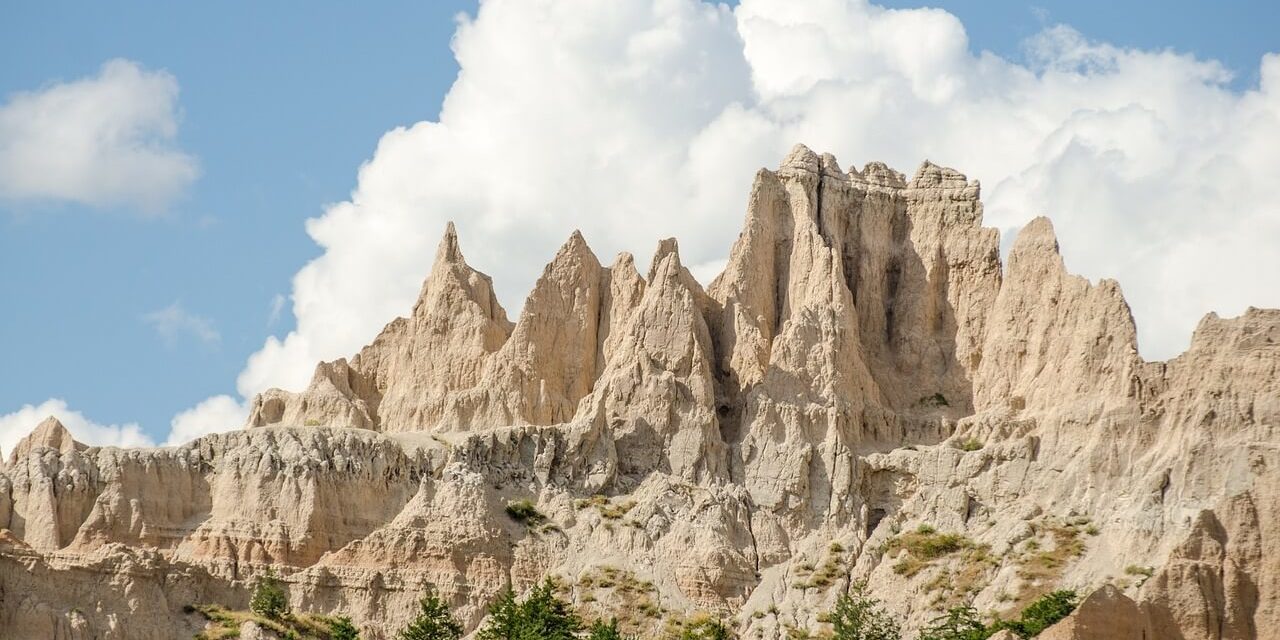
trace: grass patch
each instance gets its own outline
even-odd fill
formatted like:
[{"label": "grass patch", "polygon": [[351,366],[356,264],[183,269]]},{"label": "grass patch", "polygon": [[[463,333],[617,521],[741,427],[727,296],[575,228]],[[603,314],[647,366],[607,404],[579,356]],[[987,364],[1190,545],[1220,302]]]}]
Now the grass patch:
[{"label": "grass patch", "polygon": [[971,436],[962,441],[958,445],[959,449],[966,452],[971,452],[983,449],[984,443],[976,438]]},{"label": "grass patch", "polygon": [[1057,578],[1068,563],[1084,553],[1086,546],[1084,540],[1080,539],[1080,530],[1075,526],[1062,525],[1051,527],[1048,532],[1053,542],[1053,546],[1045,550],[1037,540],[1028,541],[1027,552],[1021,559],[1018,576],[1029,581],[1047,581]]},{"label": "grass patch", "polygon": [[580,611],[586,619],[616,620],[624,636],[634,636],[655,630],[666,611],[661,606],[657,587],[651,581],[639,579],[631,570],[606,565],[593,568],[584,574],[573,584],[566,582],[558,584],[557,589],[562,591],[568,600],[576,600],[580,605]]},{"label": "grass patch", "polygon": [[[620,520],[637,505],[631,500],[616,503],[602,494],[596,494],[589,498],[575,501],[575,508],[581,510],[594,507],[604,520]],[[627,523],[639,527],[639,523]]]},{"label": "grass patch", "polygon": [[972,545],[972,541],[966,537],[958,534],[940,533],[928,525],[921,525],[915,531],[899,535],[888,542],[887,548],[891,551],[902,549],[923,561],[929,561],[960,550]]},{"label": "grass patch", "polygon": [[884,546],[885,551],[899,556],[891,568],[899,576],[912,577],[941,558],[961,554],[959,566],[946,568],[924,587],[928,591],[940,591],[940,600],[952,595],[960,596],[978,592],[977,586],[986,576],[989,569],[999,563],[991,555],[986,544],[979,544],[963,535],[942,533],[928,525],[919,525],[915,530],[894,536]]},{"label": "grass patch", "polygon": [[820,564],[816,567],[812,562],[804,561],[796,564],[794,570],[798,576],[807,576],[807,580],[793,583],[793,588],[800,589],[808,589],[813,588],[824,589],[831,586],[838,579],[844,576],[847,571],[845,560],[841,555],[845,550],[843,546],[838,543],[832,543],[828,548]]},{"label": "grass patch", "polygon": [[198,613],[210,623],[205,630],[195,636],[195,640],[226,640],[240,637],[240,626],[246,622],[252,621],[281,637],[294,640],[329,640],[331,636],[331,629],[337,618],[315,614],[288,614],[279,620],[272,620],[245,610],[230,610],[218,604],[201,604],[183,608],[191,612]]},{"label": "grass patch", "polygon": [[541,524],[545,522],[546,518],[529,499],[510,501],[505,507],[505,511],[510,518],[528,526],[533,526]]}]

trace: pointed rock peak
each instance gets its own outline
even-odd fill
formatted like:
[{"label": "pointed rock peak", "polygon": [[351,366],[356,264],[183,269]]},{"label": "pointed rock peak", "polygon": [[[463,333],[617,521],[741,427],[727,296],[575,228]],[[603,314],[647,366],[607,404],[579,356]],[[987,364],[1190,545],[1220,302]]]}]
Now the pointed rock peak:
[{"label": "pointed rock peak", "polygon": [[616,272],[619,270],[634,272],[638,277],[639,273],[635,265],[634,256],[628,252],[620,252],[617,255],[613,264],[611,265],[610,269]]},{"label": "pointed rock peak", "polygon": [[40,432],[41,430],[60,431],[66,431],[65,427],[56,416],[50,415],[40,422],[33,431],[33,433]]},{"label": "pointed rock peak", "polygon": [[652,284],[663,263],[670,259],[674,261],[674,270],[678,271],[681,266],[678,250],[678,241],[674,238],[667,238],[659,241],[659,243],[652,261],[650,267],[647,280]]},{"label": "pointed rock peak", "polygon": [[80,449],[84,449],[85,445],[75,441],[69,430],[54,416],[49,416],[41,422],[25,437],[16,445],[9,458],[10,464],[37,448],[46,447],[55,449],[62,453],[67,453]]},{"label": "pointed rock peak", "polygon": [[589,257],[598,264],[595,254],[590,248],[585,239],[579,230],[574,230],[570,236],[558,251],[556,256],[555,261],[559,261],[565,258],[572,257]]},{"label": "pointed rock peak", "polygon": [[1040,215],[1027,223],[1018,233],[1011,251],[1011,257],[1030,253],[1059,255],[1059,247],[1053,225],[1049,218]]},{"label": "pointed rock peak", "polygon": [[333,383],[339,380],[344,381],[348,378],[350,370],[348,362],[345,358],[340,358],[330,362],[322,361],[318,363],[314,371],[310,386],[313,388],[325,382]]},{"label": "pointed rock peak", "polygon": [[74,441],[69,431],[56,417],[51,415],[38,424],[34,430],[27,436],[29,439],[36,438],[44,439],[52,441],[60,441],[65,440]]},{"label": "pointed rock peak", "polygon": [[447,223],[444,235],[438,247],[436,259],[437,264],[443,263],[452,264],[465,264],[465,260],[460,249],[455,224],[451,221]]},{"label": "pointed rock peak", "polygon": [[818,155],[806,146],[802,144],[796,144],[782,162],[780,169],[785,169],[802,170],[816,173],[821,170],[821,160]]}]

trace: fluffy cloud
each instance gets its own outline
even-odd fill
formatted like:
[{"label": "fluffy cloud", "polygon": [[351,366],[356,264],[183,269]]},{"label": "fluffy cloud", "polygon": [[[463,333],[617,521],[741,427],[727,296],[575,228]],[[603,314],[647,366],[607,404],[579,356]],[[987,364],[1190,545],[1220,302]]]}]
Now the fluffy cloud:
[{"label": "fluffy cloud", "polygon": [[50,416],[57,417],[78,441],[91,445],[128,447],[153,446],[153,442],[145,435],[136,423],[104,425],[90,421],[82,413],[70,409],[65,401],[60,399],[50,399],[38,405],[25,405],[13,413],[0,415],[0,452],[7,456],[22,438],[31,432],[41,421]]},{"label": "fluffy cloud", "polygon": [[178,300],[169,306],[143,315],[142,320],[153,327],[162,340],[169,346],[175,345],[180,337],[188,335],[205,344],[215,344],[220,342],[221,336],[212,320],[186,310]]},{"label": "fluffy cloud", "polygon": [[176,415],[171,422],[171,429],[165,446],[179,445],[208,434],[234,430],[242,427],[247,417],[246,407],[228,395],[220,395],[206,399],[194,407]]},{"label": "fluffy cloud", "polygon": [[302,388],[316,361],[351,354],[390,320],[409,311],[446,220],[456,220],[469,261],[492,274],[502,299],[514,315],[534,278],[573,228],[580,228],[605,262],[617,250],[632,250],[644,263],[658,237],[675,235],[700,277],[715,273],[738,230],[755,168],[775,165],[795,141],[834,153],[845,163],[884,160],[909,173],[925,158],[960,169],[983,182],[989,223],[1009,233],[1037,214],[1055,219],[1069,267],[1092,277],[1118,277],[1137,316],[1142,352],[1149,358],[1166,358],[1184,349],[1195,321],[1208,310],[1236,315],[1248,304],[1280,306],[1280,290],[1266,274],[1280,273],[1280,192],[1272,186],[1280,145],[1280,55],[1262,59],[1260,87],[1235,93],[1221,64],[1170,51],[1129,50],[1093,41],[1065,26],[1051,27],[1028,42],[1024,62],[971,51],[962,23],[940,9],[888,10],[856,0],[745,0],[735,9],[685,0],[596,2],[489,0],[474,19],[462,19],[452,46],[462,69],[436,121],[388,131],[364,167],[350,200],[331,207],[306,227],[325,252],[295,275],[291,300],[298,327],[282,339],[271,338],[250,360],[237,385],[245,397],[270,386]]},{"label": "fluffy cloud", "polygon": [[176,148],[178,83],[172,75],[162,71],[147,71],[132,61],[117,59],[106,62],[96,76],[51,85],[39,90],[14,94],[0,109],[0,198],[69,201],[96,206],[133,206],[148,212],[159,212],[193,181],[199,172],[194,159]]}]

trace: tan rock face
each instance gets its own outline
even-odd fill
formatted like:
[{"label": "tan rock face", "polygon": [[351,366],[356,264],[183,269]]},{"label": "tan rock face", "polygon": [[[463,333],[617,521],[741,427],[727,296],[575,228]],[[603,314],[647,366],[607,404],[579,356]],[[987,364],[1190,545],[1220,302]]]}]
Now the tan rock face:
[{"label": "tan rock face", "polygon": [[1133,393],[1132,383],[1140,361],[1136,347],[1136,328],[1117,282],[1106,279],[1095,285],[1066,271],[1050,220],[1042,217],[1033,220],[1020,231],[1010,253],[1004,280],[989,318],[981,365],[977,369],[977,405],[981,410],[1008,405],[1015,410],[1053,410],[1077,400],[1118,403],[1126,401]]},{"label": "tan rock face", "polygon": [[1148,635],[1143,615],[1138,605],[1113,586],[1107,585],[1087,596],[1069,616],[1037,636],[1043,640],[1145,640],[1153,636]]},{"label": "tan rock face", "polygon": [[[296,610],[351,615],[369,638],[391,638],[427,587],[439,590],[470,630],[481,624],[487,604],[508,584],[519,591],[552,574],[587,618],[624,615],[626,631],[659,638],[668,617],[707,611],[730,620],[744,637],[782,639],[795,629],[823,632],[822,614],[853,580],[862,580],[911,631],[961,601],[1008,616],[1052,588],[1071,588],[1085,597],[1078,611],[1042,638],[1262,639],[1280,624],[1280,311],[1251,309],[1239,318],[1205,317],[1185,354],[1167,362],[1146,363],[1137,355],[1134,323],[1116,282],[1091,283],[1068,272],[1049,220],[1028,223],[1002,266],[997,231],[983,227],[979,183],[926,161],[911,179],[877,162],[845,172],[834,158],[797,146],[776,170],[759,170],[725,271],[704,290],[682,264],[675,240],[661,241],[645,277],[625,253],[606,268],[576,232],[548,263],[514,325],[497,302],[489,279],[466,264],[451,226],[410,316],[394,320],[358,355],[320,364],[307,390],[271,390],[255,398],[249,428],[173,448],[125,450],[78,445],[56,421],[42,423],[0,469],[0,628],[23,637],[172,638],[200,629],[182,606],[210,601],[243,608],[254,577],[270,565],[283,577]],[[529,501],[541,517],[516,521],[506,510],[513,501]]]}]

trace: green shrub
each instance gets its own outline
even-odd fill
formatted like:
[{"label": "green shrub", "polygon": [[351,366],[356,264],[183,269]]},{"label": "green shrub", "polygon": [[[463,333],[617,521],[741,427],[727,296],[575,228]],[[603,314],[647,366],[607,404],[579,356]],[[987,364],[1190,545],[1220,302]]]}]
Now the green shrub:
[{"label": "green shrub", "polygon": [[545,516],[540,512],[532,502],[526,499],[509,502],[505,508],[506,513],[513,519],[526,525],[530,526],[542,523],[546,520]]},{"label": "green shrub", "polygon": [[1058,590],[1045,595],[1033,602],[1021,611],[1019,620],[999,621],[989,628],[990,633],[1005,629],[1011,630],[1021,638],[1028,639],[1033,638],[1071,613],[1077,605],[1078,599],[1076,592],[1068,590]]},{"label": "green shrub", "polygon": [[359,634],[358,630],[353,624],[350,618],[344,616],[336,618],[331,622],[329,630],[329,636],[330,640],[359,640]]},{"label": "green shrub", "polygon": [[275,574],[273,569],[268,568],[264,575],[258,581],[250,601],[250,609],[254,613],[270,620],[281,620],[288,612],[288,599]]},{"label": "green shrub", "polygon": [[679,636],[679,640],[731,640],[735,636],[722,621],[708,617],[695,621],[687,626]]},{"label": "green shrub", "polygon": [[865,580],[851,584],[849,594],[841,596],[836,602],[834,608],[827,618],[833,628],[832,640],[898,640],[900,636],[900,625],[894,618],[880,607],[880,602],[867,595]]},{"label": "green shrub", "polygon": [[608,624],[600,620],[595,621],[591,626],[586,640],[634,640],[633,636],[623,636],[619,630],[617,618],[612,618]]},{"label": "green shrub", "polygon": [[978,612],[971,606],[960,606],[949,609],[946,614],[932,620],[928,626],[921,630],[919,640],[985,640],[993,633],[995,629],[988,629],[979,617]]},{"label": "green shrub", "polygon": [[982,449],[984,445],[983,442],[974,437],[968,437],[959,444],[959,448],[963,451],[968,452],[976,451]]},{"label": "green shrub", "polygon": [[427,593],[420,601],[418,614],[398,635],[398,640],[455,640],[461,637],[463,629],[461,625],[452,615],[447,605],[440,599],[433,589]]},{"label": "green shrub", "polygon": [[1012,629],[1023,638],[1032,638],[1068,615],[1076,608],[1078,601],[1076,592],[1069,590],[1057,590],[1039,598],[1023,610],[1017,627]]},{"label": "green shrub", "polygon": [[556,597],[554,583],[549,578],[534,589],[524,601],[517,601],[514,592],[509,588],[503,591],[489,609],[489,619],[477,635],[478,640],[574,640],[582,627],[582,622],[573,612],[568,603]]}]

